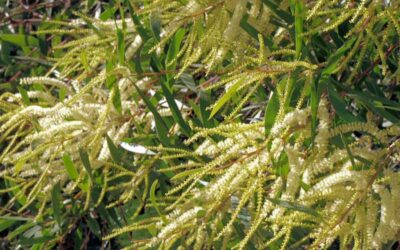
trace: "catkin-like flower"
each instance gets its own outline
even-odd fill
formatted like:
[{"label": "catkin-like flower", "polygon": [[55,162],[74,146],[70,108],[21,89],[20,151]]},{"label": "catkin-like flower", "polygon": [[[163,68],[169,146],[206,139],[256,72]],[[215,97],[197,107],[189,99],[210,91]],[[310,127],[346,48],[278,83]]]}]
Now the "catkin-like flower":
[{"label": "catkin-like flower", "polygon": [[275,137],[279,136],[283,131],[283,130],[291,127],[295,127],[300,126],[298,127],[303,127],[307,124],[310,111],[307,107],[307,109],[293,111],[285,115],[285,117],[280,122],[276,123],[272,129],[271,130],[271,134],[274,138]]},{"label": "catkin-like flower", "polygon": [[54,78],[46,77],[30,77],[28,78],[23,78],[20,80],[20,84],[25,85],[35,84],[33,83],[48,85],[56,87],[61,88],[69,92],[71,92],[71,87],[62,81]]},{"label": "catkin-like flower", "polygon": [[157,237],[152,240],[150,244],[151,245],[157,244],[160,241],[167,240],[169,236],[170,237],[172,236],[171,234],[175,231],[181,229],[180,227],[185,226],[186,223],[196,218],[198,212],[202,211],[202,208],[198,207],[195,207],[179,215],[175,219],[175,221],[169,224],[161,230]]}]

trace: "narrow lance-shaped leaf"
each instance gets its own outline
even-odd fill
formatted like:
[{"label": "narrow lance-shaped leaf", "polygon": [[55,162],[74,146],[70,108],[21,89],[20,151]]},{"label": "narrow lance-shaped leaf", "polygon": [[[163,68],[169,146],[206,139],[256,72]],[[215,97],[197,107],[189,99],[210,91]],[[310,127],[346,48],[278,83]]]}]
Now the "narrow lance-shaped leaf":
[{"label": "narrow lance-shaped leaf", "polygon": [[301,56],[302,49],[303,43],[302,39],[303,40],[302,36],[303,32],[303,25],[304,5],[302,0],[295,0],[295,40],[296,54],[296,58],[299,60]]},{"label": "narrow lance-shaped leaf", "polygon": [[93,181],[92,170],[90,162],[88,153],[84,150],[83,149],[79,149],[79,152],[81,160],[85,169],[88,174],[90,179]]},{"label": "narrow lance-shaped leaf", "polygon": [[151,31],[152,31],[154,37],[158,40],[160,40],[161,26],[161,20],[157,12],[152,12],[150,16]]},{"label": "narrow lance-shaped leaf", "polygon": [[356,165],[355,163],[354,156],[350,149],[346,140],[343,136],[344,135],[340,134],[341,139],[343,144],[344,144],[346,151],[349,157],[352,164],[352,166],[354,169]]},{"label": "narrow lance-shaped leaf", "polygon": [[172,61],[176,59],[176,57],[179,52],[180,47],[182,42],[185,35],[185,29],[179,29],[175,34],[168,49],[166,60],[166,69],[175,69],[175,67],[176,63],[171,65],[169,65]]},{"label": "narrow lance-shaped leaf", "polygon": [[107,135],[106,134],[106,139],[107,143],[112,159],[117,162],[121,159],[121,153],[115,145],[111,138]]},{"label": "narrow lance-shaped leaf", "polygon": [[75,181],[76,180],[77,180],[79,174],[78,173],[74,164],[69,155],[65,154],[63,157],[64,166],[66,169],[67,173],[71,180]]},{"label": "narrow lance-shaped leaf", "polygon": [[1,216],[0,219],[0,232],[2,232],[6,230],[12,226],[19,221],[16,220],[13,220],[3,219]]},{"label": "narrow lance-shaped leaf", "polygon": [[323,75],[329,75],[333,73],[335,71],[342,56],[349,50],[356,40],[356,37],[353,37],[353,38],[349,40],[340,48],[332,55],[328,58],[328,62],[327,66],[323,69],[322,74]]},{"label": "narrow lance-shaped leaf", "polygon": [[134,9],[133,4],[131,1],[127,1],[128,7],[131,17],[136,29],[143,41],[148,41],[146,40],[150,39],[150,35],[148,31],[149,30],[146,30],[137,14],[136,14]]},{"label": "narrow lance-shaped leaf", "polygon": [[283,20],[288,24],[292,24],[293,22],[293,17],[288,13],[280,9],[279,7],[274,1],[270,0],[262,0],[263,4],[264,4],[277,16]]},{"label": "narrow lance-shaped leaf", "polygon": [[24,104],[27,106],[31,104],[28,94],[26,90],[19,86],[17,87],[19,92],[20,93]]},{"label": "narrow lance-shaped leaf", "polygon": [[151,188],[150,189],[150,200],[153,206],[157,212],[162,218],[165,222],[166,220],[165,215],[162,214],[157,203],[156,198],[156,189],[158,184],[158,180],[155,180],[152,184]]},{"label": "narrow lance-shaped leaf", "polygon": [[172,113],[173,118],[175,121],[180,127],[185,135],[189,137],[192,133],[191,129],[188,124],[187,124],[183,118],[181,113],[176,103],[172,94],[166,85],[167,84],[163,81],[162,80],[161,85],[162,89],[168,104]]},{"label": "narrow lance-shaped leaf", "polygon": [[278,199],[273,198],[269,198],[267,197],[266,199],[279,206],[281,206],[291,210],[294,210],[302,212],[313,216],[321,218],[321,215],[315,210],[309,207],[298,204],[294,202]]},{"label": "narrow lance-shaped leaf", "polygon": [[175,175],[170,179],[172,180],[176,180],[181,179],[190,175],[193,175],[201,171],[201,169],[189,169],[191,170],[187,170],[183,172],[181,172]]},{"label": "narrow lance-shaped leaf", "polygon": [[52,200],[53,214],[55,219],[59,226],[61,226],[61,189],[59,181],[53,188],[51,194]]},{"label": "narrow lance-shaped leaf", "polygon": [[0,216],[0,220],[13,221],[32,221],[35,219],[31,218],[18,216]]},{"label": "narrow lance-shaped leaf", "polygon": [[230,87],[228,91],[224,93],[224,94],[215,104],[211,112],[209,119],[213,117],[222,107],[236,92],[245,80],[245,77],[242,77],[234,84]]},{"label": "narrow lance-shaped leaf", "polygon": [[99,223],[94,219],[92,217],[88,216],[86,217],[87,221],[87,225],[89,226],[90,230],[94,235],[100,239],[101,239],[101,231]]},{"label": "narrow lance-shaped leaf", "polygon": [[[240,23],[240,27],[246,31],[250,36],[257,40],[258,40],[258,35],[259,33],[257,29],[247,22],[249,15],[247,14],[241,19]],[[264,36],[262,36],[265,43],[271,51],[276,50],[276,46],[270,38],[263,35]]]},{"label": "narrow lance-shaped leaf", "polygon": [[101,14],[100,15],[100,20],[105,21],[113,16],[116,10],[116,9],[112,7],[113,8],[108,8]]},{"label": "narrow lance-shaped leaf", "polygon": [[112,97],[112,102],[114,107],[119,114],[123,113],[122,112],[122,107],[121,96],[118,84],[114,84],[113,86],[114,90],[114,93]]},{"label": "narrow lance-shaped leaf", "polygon": [[118,53],[119,63],[122,64],[125,62],[125,46],[124,33],[121,29],[117,28],[117,35]]},{"label": "narrow lance-shaped leaf", "polygon": [[39,41],[36,37],[20,34],[0,34],[0,40],[8,42],[18,46],[22,48],[27,46],[30,47],[38,47],[39,45]]},{"label": "narrow lance-shaped leaf", "polygon": [[278,114],[280,106],[279,101],[279,97],[276,90],[273,93],[272,91],[267,105],[265,110],[264,121],[265,132],[265,136],[268,137],[269,133],[273,126],[275,122],[277,114]]},{"label": "narrow lance-shaped leaf", "polygon": [[320,78],[320,74],[318,74],[314,79],[311,85],[311,95],[310,99],[311,113],[311,130],[313,141],[315,137],[317,132],[317,118],[318,106],[320,98],[319,92],[318,90],[318,86]]},{"label": "narrow lance-shaped leaf", "polygon": [[331,84],[329,84],[328,83],[327,88],[329,94],[329,98],[332,104],[335,109],[336,113],[338,114],[340,118],[348,122],[354,122],[359,120],[354,116],[347,110],[346,109],[346,105],[343,100]]},{"label": "narrow lance-shaped leaf", "polygon": [[157,110],[153,105],[148,99],[148,97],[144,94],[140,88],[135,85],[137,84],[133,84],[139,94],[154,117],[158,136],[161,142],[165,145],[170,145],[170,143],[168,137],[168,128],[166,124]]}]

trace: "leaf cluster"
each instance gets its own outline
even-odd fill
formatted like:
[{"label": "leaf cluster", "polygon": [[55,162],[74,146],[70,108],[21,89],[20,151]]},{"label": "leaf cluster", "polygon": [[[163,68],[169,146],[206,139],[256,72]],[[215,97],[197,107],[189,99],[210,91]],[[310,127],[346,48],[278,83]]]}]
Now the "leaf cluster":
[{"label": "leaf cluster", "polygon": [[6,248],[20,246],[35,249],[60,247],[77,249],[94,247],[136,249],[297,249],[304,246],[313,249],[335,247],[361,249],[385,249],[398,244],[400,188],[398,165],[400,160],[399,119],[400,6],[398,1],[206,0],[98,1],[97,0],[4,5],[0,10],[0,132],[0,232]]}]

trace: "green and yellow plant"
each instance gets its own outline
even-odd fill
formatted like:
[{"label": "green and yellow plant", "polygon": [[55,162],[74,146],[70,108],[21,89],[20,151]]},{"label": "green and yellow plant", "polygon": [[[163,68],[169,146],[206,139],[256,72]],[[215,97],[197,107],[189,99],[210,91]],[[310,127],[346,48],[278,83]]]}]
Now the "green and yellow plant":
[{"label": "green and yellow plant", "polygon": [[[143,249],[388,249],[397,245],[400,233],[400,179],[398,165],[400,161],[399,67],[400,7],[398,1],[206,0],[120,1],[86,1],[76,4],[87,11],[68,13],[72,19],[55,18],[46,20],[28,35],[0,34],[1,43],[9,46],[17,37],[40,41],[52,33],[50,52],[41,58],[49,64],[48,72],[20,78],[15,88],[0,95],[0,231],[12,246],[22,245],[34,249],[61,247],[87,248],[96,245],[106,248]],[[26,52],[30,44],[20,47]]]}]

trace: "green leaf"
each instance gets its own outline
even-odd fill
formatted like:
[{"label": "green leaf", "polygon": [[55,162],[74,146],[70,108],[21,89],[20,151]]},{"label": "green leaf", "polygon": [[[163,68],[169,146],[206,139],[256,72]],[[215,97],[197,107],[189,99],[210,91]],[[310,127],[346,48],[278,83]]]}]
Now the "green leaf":
[{"label": "green leaf", "polygon": [[140,19],[137,15],[134,10],[133,3],[130,1],[128,1],[128,8],[131,15],[132,20],[138,33],[142,39],[143,41],[147,41],[151,37],[148,31],[143,25]]},{"label": "green leaf", "polygon": [[[247,14],[245,15],[244,15],[240,22],[240,27],[246,31],[251,37],[258,41],[258,35],[259,33],[257,29],[247,22],[249,15]],[[262,36],[265,43],[271,51],[276,50],[276,46],[270,38],[263,35],[264,36]]]},{"label": "green leaf", "polygon": [[8,83],[0,83],[0,91],[12,91],[13,87],[12,88],[12,84]]},{"label": "green leaf", "polygon": [[11,180],[5,180],[5,183],[8,188],[12,188],[12,193],[15,198],[16,196],[17,201],[22,205],[25,205],[27,201],[27,198],[24,191],[22,190],[21,189],[18,184]]},{"label": "green leaf", "polygon": [[137,84],[133,84],[139,94],[146,105],[152,113],[154,117],[156,126],[157,133],[160,140],[164,145],[170,145],[170,141],[168,137],[168,127],[157,110],[153,105],[148,99],[148,97],[144,94],[140,88],[135,85]]},{"label": "green leaf", "polygon": [[228,91],[224,93],[224,94],[214,105],[210,115],[209,119],[213,117],[222,107],[228,100],[232,98],[232,97],[242,85],[242,84],[245,80],[245,77],[243,77],[240,79],[234,84],[230,87]]},{"label": "green leaf", "polygon": [[188,124],[185,122],[177,105],[172,94],[164,81],[161,81],[161,86],[165,97],[172,113],[173,118],[175,122],[179,125],[185,135],[189,137],[192,135],[192,131]]},{"label": "green leaf", "polygon": [[36,38],[32,36],[20,34],[0,34],[0,40],[11,43],[20,47],[39,47],[39,39]]},{"label": "green leaf", "polygon": [[106,82],[106,87],[111,90],[114,85],[116,81],[116,76],[111,72],[114,70],[114,66],[116,63],[115,59],[114,58],[110,58],[112,59],[106,61],[106,71],[107,75]]},{"label": "green leaf", "polygon": [[15,165],[14,170],[15,168],[15,173],[18,174],[21,170],[25,164],[27,162],[23,159],[20,159],[20,161],[19,159]]},{"label": "green leaf", "polygon": [[10,220],[2,219],[0,216],[0,232],[4,232],[2,231],[6,230],[12,226],[18,221],[14,220]]},{"label": "green leaf", "polygon": [[34,219],[25,217],[17,216],[0,216],[0,220],[15,221],[34,221],[32,220]]},{"label": "green leaf", "polygon": [[61,189],[59,181],[53,188],[51,194],[52,200],[53,214],[56,221],[59,226],[61,227]]},{"label": "green leaf", "polygon": [[280,106],[279,99],[279,95],[278,97],[277,91],[273,91],[275,92],[271,92],[271,96],[269,100],[265,110],[264,121],[265,133],[265,135],[267,138],[275,122],[277,114],[278,114]]},{"label": "green leaf", "polygon": [[294,210],[302,212],[319,218],[322,218],[320,214],[315,210],[309,207],[299,204],[289,201],[273,198],[269,198],[267,197],[266,199],[279,206],[281,206],[291,210]]},{"label": "green leaf", "polygon": [[158,184],[158,180],[156,178],[152,184],[152,185],[150,189],[150,200],[157,213],[162,217],[163,221],[166,221],[165,215],[162,214],[158,206],[156,199],[156,189]]},{"label": "green leaf", "polygon": [[391,113],[387,111],[382,107],[381,103],[377,97],[372,96],[363,94],[363,93],[356,91],[355,91],[348,95],[353,97],[363,105],[375,113],[376,115],[381,116],[385,118],[391,122],[395,124],[400,124],[400,119],[395,116]]},{"label": "green leaf", "polygon": [[353,37],[353,38],[349,40],[332,55],[328,58],[328,62],[326,67],[323,69],[322,74],[323,75],[329,75],[334,73],[337,68],[341,58],[353,45],[356,40],[356,37]]},{"label": "green leaf", "polygon": [[91,19],[84,15],[77,13],[79,12],[74,12],[74,14],[78,15],[82,20],[83,18],[83,20],[89,28],[93,30],[96,34],[97,35],[101,38],[102,37],[104,37],[104,34],[101,32],[100,31],[96,26],[97,25],[94,25]]},{"label": "green leaf", "polygon": [[346,109],[346,105],[345,103],[337,92],[331,84],[329,84],[328,83],[327,88],[329,94],[329,98],[336,112],[339,116],[341,118],[345,121],[350,122],[360,121],[348,111]]},{"label": "green leaf", "polygon": [[392,107],[393,110],[397,110],[400,109],[400,103],[378,95],[371,94],[371,93],[367,91],[363,91],[349,90],[349,95],[354,96],[358,96],[362,98],[360,99],[366,100],[370,99],[370,104],[377,108],[383,106],[383,104],[389,107]]},{"label": "green leaf", "polygon": [[114,90],[114,95],[112,97],[112,102],[114,107],[119,114],[122,114],[122,105],[120,92],[118,84],[114,84],[113,86]]},{"label": "green leaf", "polygon": [[303,27],[304,5],[302,0],[296,0],[295,3],[295,38],[296,58],[299,59],[300,59],[302,50],[303,40],[302,42]]},{"label": "green leaf", "polygon": [[79,154],[84,167],[86,171],[87,172],[90,179],[91,180],[93,181],[92,170],[90,162],[88,153],[83,149],[81,147],[79,150]]},{"label": "green leaf", "polygon": [[310,100],[311,112],[311,125],[312,139],[313,141],[317,133],[317,115],[320,98],[321,95],[323,90],[324,90],[326,85],[326,80],[324,75],[321,79],[321,74],[318,74],[314,79],[311,85],[311,96]]},{"label": "green leaf", "polygon": [[87,0],[87,8],[88,10],[91,9],[91,8],[94,4],[96,1],[97,0]]},{"label": "green leaf", "polygon": [[150,16],[151,31],[152,31],[154,37],[158,40],[160,40],[161,26],[161,20],[158,14],[159,13],[153,12],[152,13]]},{"label": "green leaf", "polygon": [[99,18],[101,19],[99,20],[105,21],[114,15],[115,11],[116,11],[115,8],[111,7],[113,8],[108,8],[101,14]]},{"label": "green leaf", "polygon": [[140,51],[140,59],[138,63],[140,66],[140,71],[146,72],[150,70],[150,60],[151,56],[150,51],[157,43],[157,41],[155,38],[151,38],[145,42],[144,43]]},{"label": "green leaf", "polygon": [[302,181],[301,181],[300,185],[302,189],[304,189],[306,192],[311,189],[311,185],[308,184]]},{"label": "green leaf", "polygon": [[17,87],[19,92],[20,93],[24,104],[27,106],[31,104],[29,97],[26,90],[19,86]]},{"label": "green leaf", "polygon": [[148,232],[154,237],[157,236],[157,230],[156,225],[152,224],[148,229],[147,227]]},{"label": "green leaf", "polygon": [[110,151],[111,156],[112,158],[115,162],[119,162],[121,158],[121,153],[115,145],[112,140],[107,134],[106,136],[107,144]]},{"label": "green leaf", "polygon": [[352,164],[352,166],[354,169],[356,165],[355,163],[354,156],[349,147],[348,144],[342,134],[340,134],[340,137],[344,146],[345,146],[346,151],[349,157]]},{"label": "green leaf", "polygon": [[178,53],[183,39],[185,34],[185,29],[180,28],[175,34],[169,46],[166,58],[166,67],[164,67],[168,70],[174,70],[176,67],[176,62],[170,65],[170,64],[176,57]]},{"label": "green leaf", "polygon": [[196,214],[196,217],[199,218],[204,218],[202,217],[206,216],[207,212],[203,209],[199,210]]},{"label": "green leaf", "polygon": [[7,239],[10,241],[27,230],[32,227],[36,225],[36,222],[28,222],[22,225],[10,232],[9,233],[7,236]]},{"label": "green leaf", "polygon": [[201,171],[201,169],[189,169],[191,170],[184,171],[177,174],[172,177],[171,180],[177,180],[183,178],[187,176],[192,175]]},{"label": "green leaf", "polygon": [[124,64],[125,60],[125,43],[124,36],[125,36],[123,31],[117,27],[117,35],[118,53],[119,63],[122,64]]},{"label": "green leaf", "polygon": [[264,4],[278,17],[284,21],[288,24],[292,24],[293,22],[294,21],[292,16],[288,13],[280,9],[279,7],[274,1],[270,0],[262,0],[263,4]]},{"label": "green leaf", "polygon": [[83,65],[86,72],[90,72],[90,66],[88,61],[87,54],[85,50],[83,50],[80,54],[81,62]]},{"label": "green leaf", "polygon": [[282,151],[277,161],[271,158],[271,161],[273,168],[274,173],[279,176],[286,178],[290,170],[289,164],[288,157],[286,152]]},{"label": "green leaf", "polygon": [[47,235],[38,237],[30,238],[29,238],[22,236],[21,237],[19,240],[19,241],[22,245],[26,245],[29,246],[33,244],[43,243],[48,242],[53,239],[54,239],[54,236],[52,235]]},{"label": "green leaf", "polygon": [[64,167],[65,166],[67,173],[71,180],[76,181],[79,175],[75,166],[69,155],[65,154],[63,156]]},{"label": "green leaf", "polygon": [[58,94],[60,102],[63,102],[65,99],[67,92],[65,89],[61,88],[60,90],[59,88],[59,94],[58,92],[59,96]]},{"label": "green leaf", "polygon": [[91,232],[97,237],[100,239],[101,239],[101,230],[99,225],[97,221],[91,217],[89,216],[86,217],[87,221],[87,222]]},{"label": "green leaf", "polygon": [[197,92],[196,85],[195,80],[194,82],[193,76],[187,73],[182,73],[179,78],[185,86],[189,88],[191,91],[196,92]]}]

